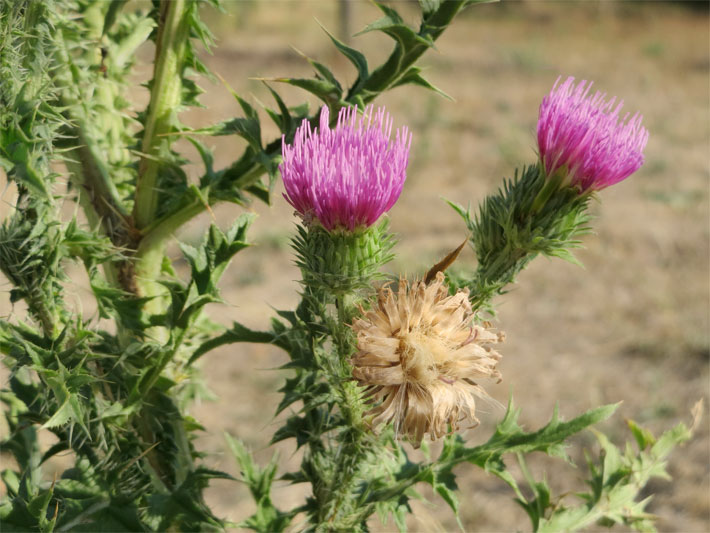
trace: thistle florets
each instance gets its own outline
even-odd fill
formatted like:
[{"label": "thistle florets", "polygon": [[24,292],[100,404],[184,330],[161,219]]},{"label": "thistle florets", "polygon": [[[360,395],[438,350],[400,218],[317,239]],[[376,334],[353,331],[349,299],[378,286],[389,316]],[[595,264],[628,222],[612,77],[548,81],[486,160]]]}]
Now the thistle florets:
[{"label": "thistle florets", "polygon": [[537,127],[538,147],[542,165],[546,174],[550,177],[559,171],[564,173],[563,182],[576,187],[581,191],[600,190],[623,180],[640,168],[644,161],[643,152],[648,139],[648,131],[640,125],[643,117],[638,113],[629,118],[629,112],[620,118],[623,101],[617,104],[615,97],[605,102],[606,94],[598,92],[590,96],[592,82],[582,80],[576,87],[572,76],[560,85],[558,78],[552,90],[541,102]]},{"label": "thistle florets", "polygon": [[396,131],[395,140],[391,142],[392,120],[384,108],[379,108],[373,116],[373,106],[367,107],[358,119],[357,107],[341,108],[335,129],[329,128],[329,109],[325,105],[320,111],[320,127],[314,130],[306,119],[297,130],[292,145],[284,143],[282,151],[283,161],[279,167],[286,190],[284,197],[306,222],[317,219],[327,231],[342,229],[350,232],[373,225],[381,215],[390,209],[398,199],[405,182],[411,136],[406,126]]}]

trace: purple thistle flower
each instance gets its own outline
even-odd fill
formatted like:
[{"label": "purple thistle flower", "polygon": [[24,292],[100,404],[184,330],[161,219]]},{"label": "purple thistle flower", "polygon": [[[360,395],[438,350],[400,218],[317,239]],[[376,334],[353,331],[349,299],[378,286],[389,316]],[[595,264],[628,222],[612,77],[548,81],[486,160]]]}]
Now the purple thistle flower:
[{"label": "purple thistle flower", "polygon": [[537,134],[540,157],[548,177],[564,166],[568,173],[567,182],[583,190],[600,190],[623,180],[640,168],[644,161],[643,151],[648,139],[648,131],[641,126],[642,116],[637,113],[630,118],[627,112],[620,121],[623,100],[615,106],[616,97],[605,102],[606,95],[597,91],[592,97],[588,96],[593,83],[583,80],[575,87],[573,77],[568,77],[564,83],[559,84],[561,78],[557,79],[552,90],[543,100],[540,107]]},{"label": "purple thistle flower", "polygon": [[406,127],[397,130],[394,142],[390,142],[392,120],[383,108],[379,108],[373,119],[373,106],[366,107],[362,116],[358,118],[357,107],[341,108],[336,127],[329,129],[329,110],[325,105],[320,112],[320,128],[312,130],[309,122],[305,119],[296,131],[293,145],[287,145],[283,139],[283,161],[279,167],[286,190],[285,198],[306,221],[315,216],[327,231],[341,228],[352,231],[359,227],[369,227],[396,202],[404,185],[411,135]]}]

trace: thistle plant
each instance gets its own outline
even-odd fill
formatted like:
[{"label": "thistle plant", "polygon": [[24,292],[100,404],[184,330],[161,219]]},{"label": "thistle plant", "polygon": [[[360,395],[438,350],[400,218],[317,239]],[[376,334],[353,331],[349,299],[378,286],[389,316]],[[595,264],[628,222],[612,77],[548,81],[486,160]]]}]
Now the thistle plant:
[{"label": "thistle plant", "polygon": [[[122,0],[0,0],[0,163],[16,193],[11,206],[0,213],[0,268],[12,288],[2,296],[26,309],[0,321],[0,351],[9,376],[0,395],[6,413],[0,449],[3,460],[0,524],[7,531],[209,531],[237,526],[258,531],[366,531],[375,513],[404,530],[418,484],[428,484],[458,514],[455,466],[479,467],[505,481],[537,531],[567,531],[619,522],[640,530],[654,529],[640,492],[651,478],[665,476],[665,457],[692,433],[682,422],[658,438],[632,421],[628,423],[636,444],[619,448],[600,432],[598,456],[588,452],[588,492],[555,497],[546,483],[530,476],[525,457],[535,451],[570,461],[564,449],[569,438],[612,415],[617,405],[598,406],[566,422],[555,411],[547,426],[525,432],[513,400],[485,444],[470,446],[462,432],[477,425],[477,402],[492,402],[485,389],[501,379],[496,363],[506,352],[501,330],[489,322],[497,299],[538,254],[574,260],[570,252],[589,229],[588,203],[596,192],[625,178],[641,166],[647,137],[639,115],[619,121],[620,106],[570,79],[556,86],[542,104],[538,126],[539,162],[523,168],[474,212],[450,202],[463,218],[478,261],[473,277],[449,268],[458,251],[411,280],[385,273],[383,267],[394,255],[386,215],[405,185],[410,146],[416,146],[416,132],[410,134],[405,120],[371,104],[384,91],[407,84],[434,89],[416,62],[472,0],[420,1],[420,27],[410,28],[395,9],[378,3],[383,16],[363,30],[381,32],[395,41],[391,54],[373,70],[364,54],[326,33],[326,37],[357,69],[356,81],[346,87],[324,64],[309,58],[314,78],[277,78],[320,99],[323,106],[311,113],[306,104],[288,107],[273,85],[266,85],[275,105],[259,111],[243,96],[234,94],[242,115],[197,130],[181,122],[180,111],[199,102],[196,78],[210,75],[198,51],[214,46],[212,35],[198,15],[202,3],[218,8],[218,1],[156,0],[145,11]],[[187,413],[201,381],[197,362],[219,346],[244,342],[270,344],[289,356],[272,442],[288,441],[303,451],[300,468],[289,472],[275,459],[261,467],[239,438],[226,437],[241,473],[238,479],[209,467],[193,439],[202,426]],[[211,321],[204,306],[221,302],[218,284],[235,255],[251,246],[247,236],[255,217],[245,211],[228,229],[211,225],[198,245],[180,244],[190,275],[182,280],[165,250],[179,228],[217,202],[270,202],[279,176],[299,220],[291,243],[302,275],[296,309],[278,311],[267,329],[252,330],[237,322],[228,328]],[[255,499],[256,512],[235,522],[213,514],[203,493],[213,478],[244,482]],[[155,49],[148,105],[136,114],[128,98],[137,49],[150,40]],[[86,317],[67,295],[67,265],[74,261],[86,270],[98,317]],[[231,134],[245,142],[243,152],[228,166],[218,170],[203,138]],[[270,495],[276,477],[285,483],[309,485],[303,503],[286,509]],[[179,137],[195,146],[204,167],[196,183],[188,179],[186,158],[175,146]],[[45,474],[47,461],[69,451],[73,464],[52,480]],[[266,143],[262,137],[262,115],[273,121],[280,135]],[[61,204],[76,200],[84,216],[64,216]],[[524,481],[507,470],[508,458],[518,460]],[[49,431],[55,438],[50,447],[40,437]]]}]

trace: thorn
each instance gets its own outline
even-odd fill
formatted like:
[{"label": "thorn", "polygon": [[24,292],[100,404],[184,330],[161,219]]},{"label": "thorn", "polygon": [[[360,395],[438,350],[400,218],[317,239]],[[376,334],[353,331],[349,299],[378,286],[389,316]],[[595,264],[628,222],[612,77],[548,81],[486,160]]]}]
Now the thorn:
[{"label": "thorn", "polygon": [[226,81],[220,73],[216,72],[214,74],[222,83],[227,89],[231,90],[231,86],[230,88]]},{"label": "thorn", "polygon": [[211,216],[214,223],[216,224],[217,220],[211,207],[208,200],[203,195],[201,191],[195,186],[193,186],[192,189],[199,200],[203,205],[205,209]]},{"label": "thorn", "polygon": [[149,453],[157,446],[160,444],[160,441],[157,441],[141,453],[136,457],[130,460],[118,473],[118,478],[129,468],[138,461],[144,457]]},{"label": "thorn", "polygon": [[279,78],[271,77],[250,77],[246,79],[253,81],[271,82],[275,82],[286,83],[292,78],[281,77]]},{"label": "thorn", "polygon": [[331,33],[328,30],[320,21],[317,17],[314,17],[315,22],[319,25],[322,30],[330,37],[332,38],[333,37]]},{"label": "thorn", "polygon": [[206,210],[208,211],[212,219],[215,224],[217,223],[217,220],[215,215],[209,204],[205,203],[204,205]]},{"label": "thorn", "polygon": [[217,220],[215,215],[211,207],[208,203],[204,203],[204,206],[206,210],[210,215],[214,223],[217,224]]},{"label": "thorn", "polygon": [[294,46],[295,45],[290,45],[290,48],[303,58],[303,59],[310,60],[310,58],[303,52]]},{"label": "thorn", "polygon": [[239,95],[236,92],[219,73],[215,73],[215,74],[232,96],[239,101],[240,99]]}]

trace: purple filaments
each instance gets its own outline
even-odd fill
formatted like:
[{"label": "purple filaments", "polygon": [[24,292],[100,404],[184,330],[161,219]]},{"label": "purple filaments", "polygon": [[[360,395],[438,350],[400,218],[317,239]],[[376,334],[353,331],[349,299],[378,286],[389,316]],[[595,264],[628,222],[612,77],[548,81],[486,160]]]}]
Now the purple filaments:
[{"label": "purple filaments", "polygon": [[314,130],[306,119],[296,131],[293,145],[288,145],[283,141],[283,161],[279,167],[286,190],[285,198],[306,221],[315,216],[327,231],[338,229],[354,230],[359,227],[368,227],[393,206],[402,190],[406,176],[411,135],[406,126],[396,131],[394,143],[390,140],[392,128],[392,120],[382,107],[373,115],[373,106],[366,107],[362,116],[358,117],[356,107],[341,108],[336,127],[329,129],[329,110],[324,105],[320,114],[320,127]]},{"label": "purple filaments", "polygon": [[575,88],[573,76],[560,85],[559,77],[552,90],[543,100],[540,107],[537,134],[540,157],[548,176],[565,166],[568,172],[568,183],[584,191],[602,189],[621,181],[640,168],[644,161],[643,151],[648,139],[648,131],[641,126],[642,116],[636,113],[629,120],[629,112],[619,119],[623,101],[615,105],[616,97],[608,101],[604,100],[606,95],[597,91],[593,97],[589,95],[592,83],[582,80]]}]

